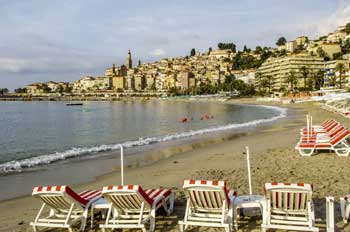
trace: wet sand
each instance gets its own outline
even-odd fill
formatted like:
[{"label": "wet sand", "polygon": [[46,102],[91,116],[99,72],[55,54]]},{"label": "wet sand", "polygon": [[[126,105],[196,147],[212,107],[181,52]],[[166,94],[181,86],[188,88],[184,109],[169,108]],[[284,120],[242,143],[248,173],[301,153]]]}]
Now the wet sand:
[{"label": "wet sand", "polygon": [[[262,186],[266,182],[274,181],[279,182],[314,183],[314,193],[313,197],[315,204],[317,226],[321,229],[325,229],[325,196],[334,196],[337,200],[335,209],[338,231],[350,231],[350,228],[345,227],[340,217],[339,202],[339,197],[350,192],[349,179],[350,181],[349,157],[337,157],[335,153],[322,153],[309,157],[301,157],[294,147],[299,138],[299,129],[305,125],[305,113],[310,112],[313,116],[314,123],[318,123],[330,117],[334,118],[348,126],[350,120],[316,106],[311,103],[290,105],[289,117],[267,126],[235,136],[218,139],[213,142],[209,140],[197,141],[197,144],[189,144],[167,150],[157,151],[150,151],[148,155],[153,156],[156,161],[160,156],[168,158],[161,159],[148,165],[126,168],[125,180],[126,184],[141,184],[145,188],[167,187],[173,189],[176,193],[175,212],[169,217],[158,215],[156,231],[178,231],[177,221],[182,219],[185,207],[185,202],[181,189],[183,179],[214,179],[227,180],[229,187],[237,191],[240,196],[248,193],[248,185],[246,165],[246,160],[243,154],[245,146],[250,146],[253,190],[253,194],[263,194]],[[34,218],[40,206],[39,202],[29,196],[6,201],[0,202],[0,231],[31,231],[28,225]],[[85,189],[99,189],[106,185],[118,185],[120,181],[119,170],[99,177],[87,184],[73,186],[77,191]],[[247,217],[239,221],[239,231],[260,231],[261,217]],[[195,228],[188,231],[219,231],[221,230],[202,228]],[[98,231],[97,225],[90,231]],[[251,98],[245,103],[252,103]]]}]

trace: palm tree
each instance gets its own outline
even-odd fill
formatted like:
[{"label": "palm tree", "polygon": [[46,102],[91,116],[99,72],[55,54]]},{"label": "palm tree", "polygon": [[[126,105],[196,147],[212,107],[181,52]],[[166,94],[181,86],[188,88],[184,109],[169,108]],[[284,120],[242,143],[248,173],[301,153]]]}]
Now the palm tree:
[{"label": "palm tree", "polygon": [[290,71],[289,75],[287,77],[287,83],[290,84],[290,88],[291,86],[290,90],[293,91],[294,91],[294,88],[297,83],[297,76],[296,76],[294,71]]},{"label": "palm tree", "polygon": [[307,83],[308,73],[309,73],[307,68],[306,66],[302,66],[300,69],[301,74],[304,81],[304,89],[306,90]]},{"label": "palm tree", "polygon": [[256,84],[258,88],[258,91],[261,92],[261,87],[262,87],[261,83],[262,79],[262,75],[261,72],[256,72],[255,77],[257,83]]},{"label": "palm tree", "polygon": [[323,70],[318,70],[318,71],[315,76],[315,89],[318,90],[323,86],[324,82],[324,77],[325,71]]},{"label": "palm tree", "polygon": [[273,82],[273,77],[271,75],[267,75],[264,80],[265,80],[264,83],[266,89],[266,86],[269,90],[269,93],[271,93],[271,90]]},{"label": "palm tree", "polygon": [[345,72],[345,65],[342,63],[338,63],[335,68],[335,71],[339,72],[339,87],[341,90],[342,86],[342,81],[343,75]]}]

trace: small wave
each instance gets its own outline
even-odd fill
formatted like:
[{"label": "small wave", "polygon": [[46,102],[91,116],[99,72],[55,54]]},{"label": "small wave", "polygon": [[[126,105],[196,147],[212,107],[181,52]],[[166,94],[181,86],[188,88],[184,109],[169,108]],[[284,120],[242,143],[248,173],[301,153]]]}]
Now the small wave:
[{"label": "small wave", "polygon": [[35,167],[41,165],[49,164],[58,161],[64,160],[70,158],[82,156],[90,153],[116,150],[120,149],[120,146],[127,148],[152,144],[155,143],[163,142],[200,135],[221,131],[240,128],[256,126],[260,124],[270,122],[286,117],[287,111],[288,109],[274,106],[258,106],[278,111],[279,115],[266,119],[261,119],[248,122],[240,124],[231,124],[220,126],[185,132],[162,136],[142,138],[133,141],[129,141],[122,143],[106,145],[101,145],[93,147],[85,148],[72,148],[63,152],[58,152],[50,154],[33,157],[21,160],[10,161],[5,163],[0,164],[0,173],[7,174],[15,172],[20,172],[26,169]]}]

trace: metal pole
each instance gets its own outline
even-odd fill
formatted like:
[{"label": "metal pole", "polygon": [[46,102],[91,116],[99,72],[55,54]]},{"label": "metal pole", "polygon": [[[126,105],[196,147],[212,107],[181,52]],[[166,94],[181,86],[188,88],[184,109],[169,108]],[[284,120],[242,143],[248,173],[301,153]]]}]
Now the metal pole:
[{"label": "metal pole", "polygon": [[250,163],[249,151],[249,147],[247,145],[246,147],[247,163],[248,169],[248,173],[249,189],[249,194],[252,195],[252,191],[251,180]]},{"label": "metal pole", "polygon": [[335,228],[334,227],[334,197],[326,197],[326,224],[327,228],[326,231],[329,232],[334,232]]},{"label": "metal pole", "polygon": [[309,114],[306,115],[307,125],[307,140],[309,140]]},{"label": "metal pole", "polygon": [[123,151],[123,147],[121,144],[120,148],[121,160],[121,185],[124,185],[124,156]]}]

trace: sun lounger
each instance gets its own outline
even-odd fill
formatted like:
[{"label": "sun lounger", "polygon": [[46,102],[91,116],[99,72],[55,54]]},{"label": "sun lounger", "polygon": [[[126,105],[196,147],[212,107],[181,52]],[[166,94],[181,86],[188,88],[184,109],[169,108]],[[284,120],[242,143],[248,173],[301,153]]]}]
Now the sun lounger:
[{"label": "sun lounger", "polygon": [[337,133],[337,135],[332,138],[328,141],[316,141],[318,140],[303,141],[303,140],[298,143],[295,148],[297,149],[302,156],[311,156],[314,152],[316,150],[330,150],[335,151],[335,153],[339,156],[348,156],[350,152],[350,147],[347,141],[347,139],[350,135],[350,134],[349,130],[345,129],[344,128],[341,132]]},{"label": "sun lounger", "polygon": [[348,223],[349,222],[350,214],[350,197],[348,196],[344,196],[346,197],[341,197],[340,199],[340,203],[341,215],[343,219],[344,223]]},{"label": "sun lounger", "polygon": [[226,182],[222,181],[189,180],[185,180],[183,186],[183,187],[187,201],[184,221],[179,221],[180,231],[184,231],[184,226],[186,230],[190,226],[216,227],[223,228],[227,232],[232,230],[233,220],[233,202],[236,194],[232,191],[229,191],[226,186]]},{"label": "sun lounger", "polygon": [[[30,224],[35,232],[38,231],[38,227],[53,228],[65,228],[72,232],[72,226],[77,223],[81,221],[81,225],[79,230],[83,231],[85,227],[88,214],[88,210],[92,203],[96,201],[101,198],[101,191],[96,190],[94,191],[85,191],[81,193],[77,194],[68,186],[53,186],[41,187],[42,186],[33,188],[32,195],[39,199],[43,202],[42,206],[37,215],[34,221],[30,223]],[[42,216],[45,210],[46,205],[50,209],[49,216]]]},{"label": "sun lounger", "polygon": [[317,128],[312,128],[308,130],[306,129],[302,130],[301,134],[302,136],[306,136],[308,135],[310,136],[321,133],[327,133],[336,127],[340,125],[338,122],[334,121],[330,123],[326,125],[328,126]]},{"label": "sun lounger", "polygon": [[138,228],[145,232],[146,228],[145,224],[149,222],[150,224],[150,231],[154,231],[155,227],[155,221],[156,211],[163,206],[168,215],[173,211],[174,201],[174,194],[168,189],[154,189],[144,190],[138,185],[129,185],[127,186],[107,186],[102,189],[102,194],[107,201],[110,202],[110,207],[108,211],[105,223],[100,225],[103,232],[107,229],[126,228]]},{"label": "sun lounger", "polygon": [[312,198],[312,185],[308,184],[271,183],[266,183],[264,188],[266,200],[263,206],[263,223],[261,226],[263,232],[269,229],[278,229],[295,231],[319,231],[319,229],[315,227],[315,219]]},{"label": "sun lounger", "polygon": [[327,133],[324,133],[316,134],[312,136],[302,136],[300,141],[306,142],[311,141],[324,142],[328,142],[333,138],[343,131],[347,129],[344,126],[340,125],[339,125],[337,126]]}]

